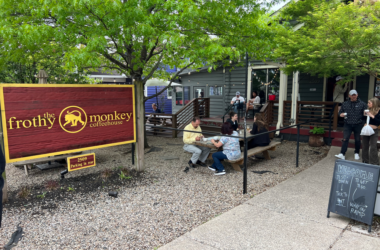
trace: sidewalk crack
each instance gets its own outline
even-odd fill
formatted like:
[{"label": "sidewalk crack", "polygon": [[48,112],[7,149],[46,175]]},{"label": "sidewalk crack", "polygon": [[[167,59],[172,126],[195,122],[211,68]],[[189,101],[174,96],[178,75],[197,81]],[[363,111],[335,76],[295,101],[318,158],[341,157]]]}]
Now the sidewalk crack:
[{"label": "sidewalk crack", "polygon": [[342,238],[343,234],[347,229],[349,225],[347,225],[342,231],[340,234],[330,246],[328,249],[332,249],[335,244],[337,243],[340,238]]}]

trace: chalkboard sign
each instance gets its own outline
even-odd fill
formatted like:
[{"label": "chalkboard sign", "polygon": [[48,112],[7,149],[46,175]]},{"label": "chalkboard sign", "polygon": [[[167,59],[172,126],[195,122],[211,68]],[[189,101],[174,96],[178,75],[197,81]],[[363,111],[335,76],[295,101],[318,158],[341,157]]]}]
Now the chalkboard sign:
[{"label": "chalkboard sign", "polygon": [[369,225],[369,233],[370,231],[373,217],[378,186],[380,166],[378,166],[342,160],[336,160],[335,165],[330,195],[327,218],[331,212],[359,221]]}]

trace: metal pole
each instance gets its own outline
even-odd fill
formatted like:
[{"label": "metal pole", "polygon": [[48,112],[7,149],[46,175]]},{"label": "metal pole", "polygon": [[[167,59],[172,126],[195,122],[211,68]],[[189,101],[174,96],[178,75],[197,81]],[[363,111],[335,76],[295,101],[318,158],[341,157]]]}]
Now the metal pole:
[{"label": "metal pole", "polygon": [[333,117],[330,117],[329,124],[329,146],[331,146],[331,118]]},{"label": "metal pole", "polygon": [[[246,119],[247,117],[247,109],[244,115],[244,165],[243,184],[243,194],[246,194],[247,192],[247,149],[248,147],[246,135],[247,129]],[[245,57],[246,61],[246,80],[245,89],[246,97],[247,97],[246,101],[248,101],[248,95],[247,91],[248,83],[248,54],[247,51]]]},{"label": "metal pole", "polygon": [[296,162],[296,167],[298,167],[299,159],[299,144],[300,130],[300,126],[298,123],[297,128],[297,147]]},{"label": "metal pole", "polygon": [[134,165],[134,157],[135,145],[136,144],[132,143],[132,165]]},{"label": "metal pole", "polygon": [[248,144],[247,146],[246,129],[246,121],[244,118],[244,166],[243,183],[243,194],[246,194],[247,192],[247,150]]}]

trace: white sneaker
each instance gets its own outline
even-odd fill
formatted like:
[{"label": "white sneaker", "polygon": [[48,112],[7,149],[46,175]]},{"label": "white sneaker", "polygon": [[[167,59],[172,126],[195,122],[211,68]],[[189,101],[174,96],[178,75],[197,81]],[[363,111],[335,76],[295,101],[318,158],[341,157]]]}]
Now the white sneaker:
[{"label": "white sneaker", "polygon": [[359,154],[356,153],[355,156],[355,160],[360,160]]},{"label": "white sneaker", "polygon": [[345,160],[345,156],[341,153],[337,155],[335,155],[335,157]]}]

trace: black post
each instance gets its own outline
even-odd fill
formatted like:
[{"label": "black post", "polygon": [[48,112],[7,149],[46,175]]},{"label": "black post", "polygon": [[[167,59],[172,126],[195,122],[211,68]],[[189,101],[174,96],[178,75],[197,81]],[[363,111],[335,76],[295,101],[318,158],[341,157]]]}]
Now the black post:
[{"label": "black post", "polygon": [[298,167],[299,159],[299,144],[300,130],[300,126],[298,123],[297,128],[297,146],[296,161],[296,167]]},{"label": "black post", "polygon": [[246,132],[246,128],[244,128],[244,163],[243,168],[244,166],[243,187],[243,194],[246,194],[247,192],[247,150],[248,144],[247,146]]},{"label": "black post", "polygon": [[329,124],[329,146],[331,146],[331,118],[333,117],[330,117]]},{"label": "black post", "polygon": [[[246,194],[247,192],[247,149],[248,147],[246,131],[247,132],[246,120],[247,116],[247,111],[244,113],[243,111],[244,119],[244,167],[243,186],[243,194]],[[247,94],[248,88],[247,89],[248,83],[248,54],[246,51],[245,55],[246,63],[246,72],[245,83],[246,81],[245,87],[246,101],[248,101],[248,92]],[[243,105],[243,109],[244,111],[244,107]]]},{"label": "black post", "polygon": [[132,153],[131,151],[132,157],[132,165],[134,165],[134,157],[135,145],[136,144],[132,143]]}]

